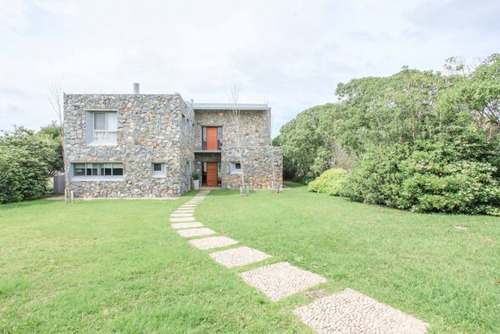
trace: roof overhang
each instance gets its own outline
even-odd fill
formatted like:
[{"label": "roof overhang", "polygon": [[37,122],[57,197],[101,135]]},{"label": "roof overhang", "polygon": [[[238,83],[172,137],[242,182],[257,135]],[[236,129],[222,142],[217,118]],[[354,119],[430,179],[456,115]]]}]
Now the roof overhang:
[{"label": "roof overhang", "polygon": [[192,103],[191,106],[193,110],[237,110],[260,111],[269,111],[271,108],[266,104],[246,104],[212,103]]}]

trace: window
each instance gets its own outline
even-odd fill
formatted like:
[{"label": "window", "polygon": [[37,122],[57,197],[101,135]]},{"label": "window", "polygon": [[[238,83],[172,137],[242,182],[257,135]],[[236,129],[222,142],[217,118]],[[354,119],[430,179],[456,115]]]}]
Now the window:
[{"label": "window", "polygon": [[152,163],[152,176],[155,177],[166,177],[166,168],[165,163]]},{"label": "window", "polygon": [[231,174],[241,174],[241,163],[239,162],[232,162],[231,165]]},{"label": "window", "polygon": [[96,111],[92,112],[89,112],[87,116],[91,118],[91,122],[88,122],[88,125],[91,125],[91,140],[88,142],[96,143],[111,144],[116,143],[117,139],[117,112],[111,111]]},{"label": "window", "polygon": [[73,163],[73,176],[76,177],[86,179],[111,179],[115,178],[117,179],[121,179],[123,175],[123,163]]}]

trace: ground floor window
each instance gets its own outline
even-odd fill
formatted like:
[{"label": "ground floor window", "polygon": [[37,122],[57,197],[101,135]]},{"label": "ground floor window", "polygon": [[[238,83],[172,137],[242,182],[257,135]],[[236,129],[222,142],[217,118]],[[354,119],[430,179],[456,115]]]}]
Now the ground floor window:
[{"label": "ground floor window", "polygon": [[152,176],[155,177],[166,177],[166,167],[165,163],[158,163],[154,162],[156,163],[152,163]]},{"label": "ground floor window", "polygon": [[83,177],[87,178],[98,177],[117,177],[119,178],[123,176],[123,163],[72,163],[73,169],[73,177]]},{"label": "ground floor window", "polygon": [[241,174],[241,163],[239,162],[232,162],[231,165],[231,174]]}]

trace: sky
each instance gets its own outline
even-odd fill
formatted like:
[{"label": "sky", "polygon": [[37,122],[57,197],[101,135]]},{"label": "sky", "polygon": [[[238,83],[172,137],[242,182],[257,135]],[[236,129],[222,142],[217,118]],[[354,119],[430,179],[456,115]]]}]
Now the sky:
[{"label": "sky", "polygon": [[445,59],[455,56],[473,64],[500,50],[500,0],[409,0],[403,1],[335,0],[209,0],[160,1],[104,0],[0,0],[0,130],[12,130],[14,124],[37,130],[57,118],[48,99],[50,86],[57,85],[64,93],[132,93],[132,83],[139,82],[143,93],[162,94],[179,93],[187,101],[228,103],[232,84],[240,89],[239,103],[269,103],[273,113],[273,135],[277,135],[281,126],[309,107],[336,101],[335,90],[338,83],[369,76],[386,76],[396,73],[404,66],[424,70],[442,70]]}]

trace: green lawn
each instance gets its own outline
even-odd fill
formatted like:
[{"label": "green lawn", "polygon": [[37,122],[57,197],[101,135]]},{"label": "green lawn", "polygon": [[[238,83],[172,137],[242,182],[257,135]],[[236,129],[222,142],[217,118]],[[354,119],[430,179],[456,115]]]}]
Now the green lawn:
[{"label": "green lawn", "polygon": [[[194,194],[189,194],[176,201],[134,200],[112,200],[78,201],[71,206],[59,201],[43,200],[0,206],[0,332],[155,332],[170,333],[243,332],[266,333],[292,332],[311,333],[290,311],[311,300],[305,293],[273,303],[238,278],[237,273],[256,266],[227,270],[210,259],[208,252],[194,249],[169,226],[167,216]],[[246,198],[233,191],[213,191],[198,207],[195,214],[206,226],[274,256],[264,263],[284,261],[325,276],[329,282],[317,288],[331,293],[350,287],[430,323],[432,332],[495,332],[498,328],[500,309],[500,276],[500,218],[480,216],[422,215],[355,203],[325,195],[308,193],[304,187],[295,187],[277,195],[258,190]],[[469,230],[455,230],[454,225],[468,226]]]}]

